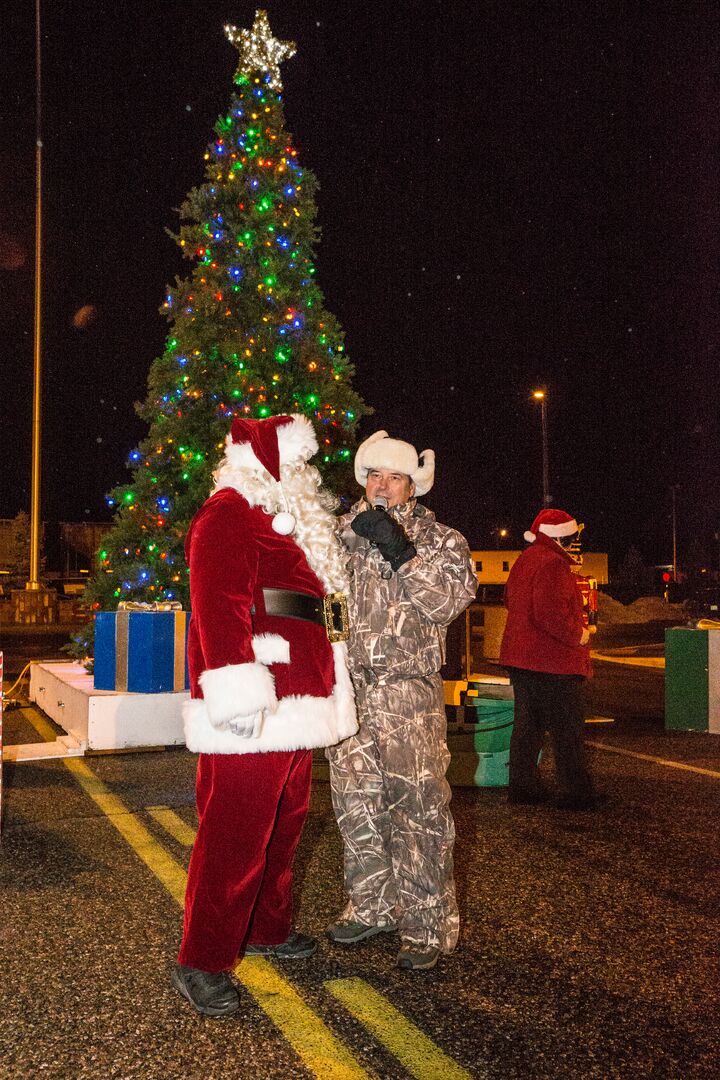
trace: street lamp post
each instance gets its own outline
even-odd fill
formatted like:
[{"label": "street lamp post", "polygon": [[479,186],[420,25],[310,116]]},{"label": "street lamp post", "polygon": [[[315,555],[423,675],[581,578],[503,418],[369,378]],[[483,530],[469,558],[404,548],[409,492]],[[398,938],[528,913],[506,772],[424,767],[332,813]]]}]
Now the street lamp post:
[{"label": "street lamp post", "polygon": [[672,579],[675,584],[678,579],[677,574],[678,570],[677,555],[677,528],[676,502],[677,492],[679,485],[675,484],[671,486],[672,500],[672,546],[673,550],[672,561]]},{"label": "street lamp post", "polygon": [[30,510],[30,554],[29,577],[23,590],[13,590],[14,617],[17,623],[42,624],[55,622],[57,617],[57,593],[45,587],[40,580],[41,520],[41,416],[42,394],[42,169],[42,114],[41,47],[41,0],[35,0],[35,96],[36,118],[35,169],[35,255],[33,365],[32,445],[31,503]]},{"label": "street lamp post", "polygon": [[547,392],[545,388],[540,388],[533,391],[532,395],[533,399],[540,402],[541,414],[542,449],[542,473],[543,495],[543,506],[547,508],[551,505],[552,501],[549,485],[549,455],[547,421]]},{"label": "street lamp post", "polygon": [[41,59],[40,0],[35,0],[36,62],[36,139],[35,162],[35,277],[34,300],[34,367],[32,423],[32,461],[30,539],[30,574],[26,586],[26,590],[35,591],[42,589],[39,578],[40,524],[41,417],[42,381],[41,333],[42,255],[42,178]]}]

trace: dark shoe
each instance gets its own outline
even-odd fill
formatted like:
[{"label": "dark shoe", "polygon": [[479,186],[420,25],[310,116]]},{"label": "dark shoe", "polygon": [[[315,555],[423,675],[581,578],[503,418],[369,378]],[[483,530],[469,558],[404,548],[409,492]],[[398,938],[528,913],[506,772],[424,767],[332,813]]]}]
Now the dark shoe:
[{"label": "dark shoe", "polygon": [[171,977],[172,985],[193,1007],[199,1014],[214,1017],[228,1016],[239,1009],[240,1003],[238,992],[227,972],[211,973],[178,964],[174,969]]},{"label": "dark shoe", "polygon": [[245,956],[259,956],[280,959],[301,959],[310,957],[317,951],[318,943],[313,937],[293,931],[285,942],[277,945],[248,944],[245,949]]},{"label": "dark shoe", "polygon": [[425,947],[413,945],[403,945],[400,950],[397,957],[397,966],[403,970],[416,971],[432,970],[437,964],[440,953],[439,947]]},{"label": "dark shoe", "polygon": [[327,927],[326,933],[329,939],[335,943],[348,945],[358,943],[385,932],[390,932],[394,930],[395,926],[375,926],[352,920],[341,920]]},{"label": "dark shoe", "polygon": [[537,805],[542,803],[546,800],[546,796],[544,792],[531,792],[520,790],[508,790],[507,797],[507,803],[511,805]]},{"label": "dark shoe", "polygon": [[606,805],[608,801],[608,797],[604,792],[587,796],[570,796],[560,797],[555,803],[555,807],[561,810],[583,812],[594,811],[600,809]]}]

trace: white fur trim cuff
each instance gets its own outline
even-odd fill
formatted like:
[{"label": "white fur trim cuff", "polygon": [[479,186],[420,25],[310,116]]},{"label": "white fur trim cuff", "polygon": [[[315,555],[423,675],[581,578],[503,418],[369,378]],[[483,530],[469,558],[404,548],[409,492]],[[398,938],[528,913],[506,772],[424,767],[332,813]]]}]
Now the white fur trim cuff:
[{"label": "white fur trim cuff", "polygon": [[279,663],[290,664],[290,649],[289,642],[280,635],[267,633],[252,637],[252,642],[254,654],[257,661],[264,665]]},{"label": "white fur trim cuff", "polygon": [[238,754],[311,749],[331,746],[356,733],[358,729],[352,686],[346,667],[346,647],[344,643],[333,643],[335,677],[335,689],[330,697],[294,696],[281,699],[275,712],[265,712],[254,738],[245,738],[235,734],[231,730],[218,728],[209,718],[206,700],[197,699],[186,701],[183,708],[186,745],[191,752],[202,753]]},{"label": "white fur trim cuff", "polygon": [[214,727],[223,727],[234,717],[251,715],[261,710],[275,711],[277,704],[273,676],[262,663],[255,662],[236,665],[228,665],[222,668],[205,670],[199,677],[208,716]]}]

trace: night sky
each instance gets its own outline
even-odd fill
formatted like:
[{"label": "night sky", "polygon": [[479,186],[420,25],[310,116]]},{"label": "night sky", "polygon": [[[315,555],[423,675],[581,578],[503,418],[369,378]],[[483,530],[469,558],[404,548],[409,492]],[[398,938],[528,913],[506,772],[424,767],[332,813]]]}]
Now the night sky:
[{"label": "night sky", "polygon": [[[438,454],[437,486],[424,501],[479,548],[494,545],[495,529],[508,526],[515,547],[541,504],[540,413],[529,394],[538,383],[548,386],[551,486],[554,502],[587,523],[585,546],[621,558],[633,543],[651,564],[671,559],[671,485],[677,484],[679,561],[707,553],[716,561],[720,510],[720,232],[718,226],[720,19],[716,5],[679,1],[629,4],[484,2],[316,2],[267,4],[274,36],[297,41],[298,55],[283,65],[286,122],[303,163],[320,179],[318,279],[357,369],[355,386],[375,411],[360,434],[382,427]],[[146,429],[133,412],[169,328],[158,312],[167,283],[186,270],[171,237],[185,193],[204,178],[203,152],[231,93],[237,55],[222,25],[251,26],[256,4],[210,0],[44,2],[43,58],[45,231],[43,515],[48,521],[105,520],[104,493],[130,477],[123,462]],[[32,375],[34,179],[34,14],[30,0],[4,10],[0,164],[0,338],[3,344],[0,408],[0,518],[29,508]],[[76,314],[88,304],[96,310],[88,322]]]}]

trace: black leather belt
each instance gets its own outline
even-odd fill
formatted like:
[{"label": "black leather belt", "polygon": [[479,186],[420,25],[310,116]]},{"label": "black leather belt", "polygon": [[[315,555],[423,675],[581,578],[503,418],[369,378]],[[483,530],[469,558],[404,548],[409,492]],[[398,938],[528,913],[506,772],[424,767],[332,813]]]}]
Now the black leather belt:
[{"label": "black leather belt", "polygon": [[347,640],[348,632],[347,602],[344,593],[327,594],[322,599],[295,591],[271,588],[262,588],[265,610],[267,615],[299,619],[316,623],[325,627],[330,642]]},{"label": "black leather belt", "polygon": [[262,588],[265,610],[268,615],[278,616],[301,619],[325,625],[322,599],[294,591],[271,588]]}]

